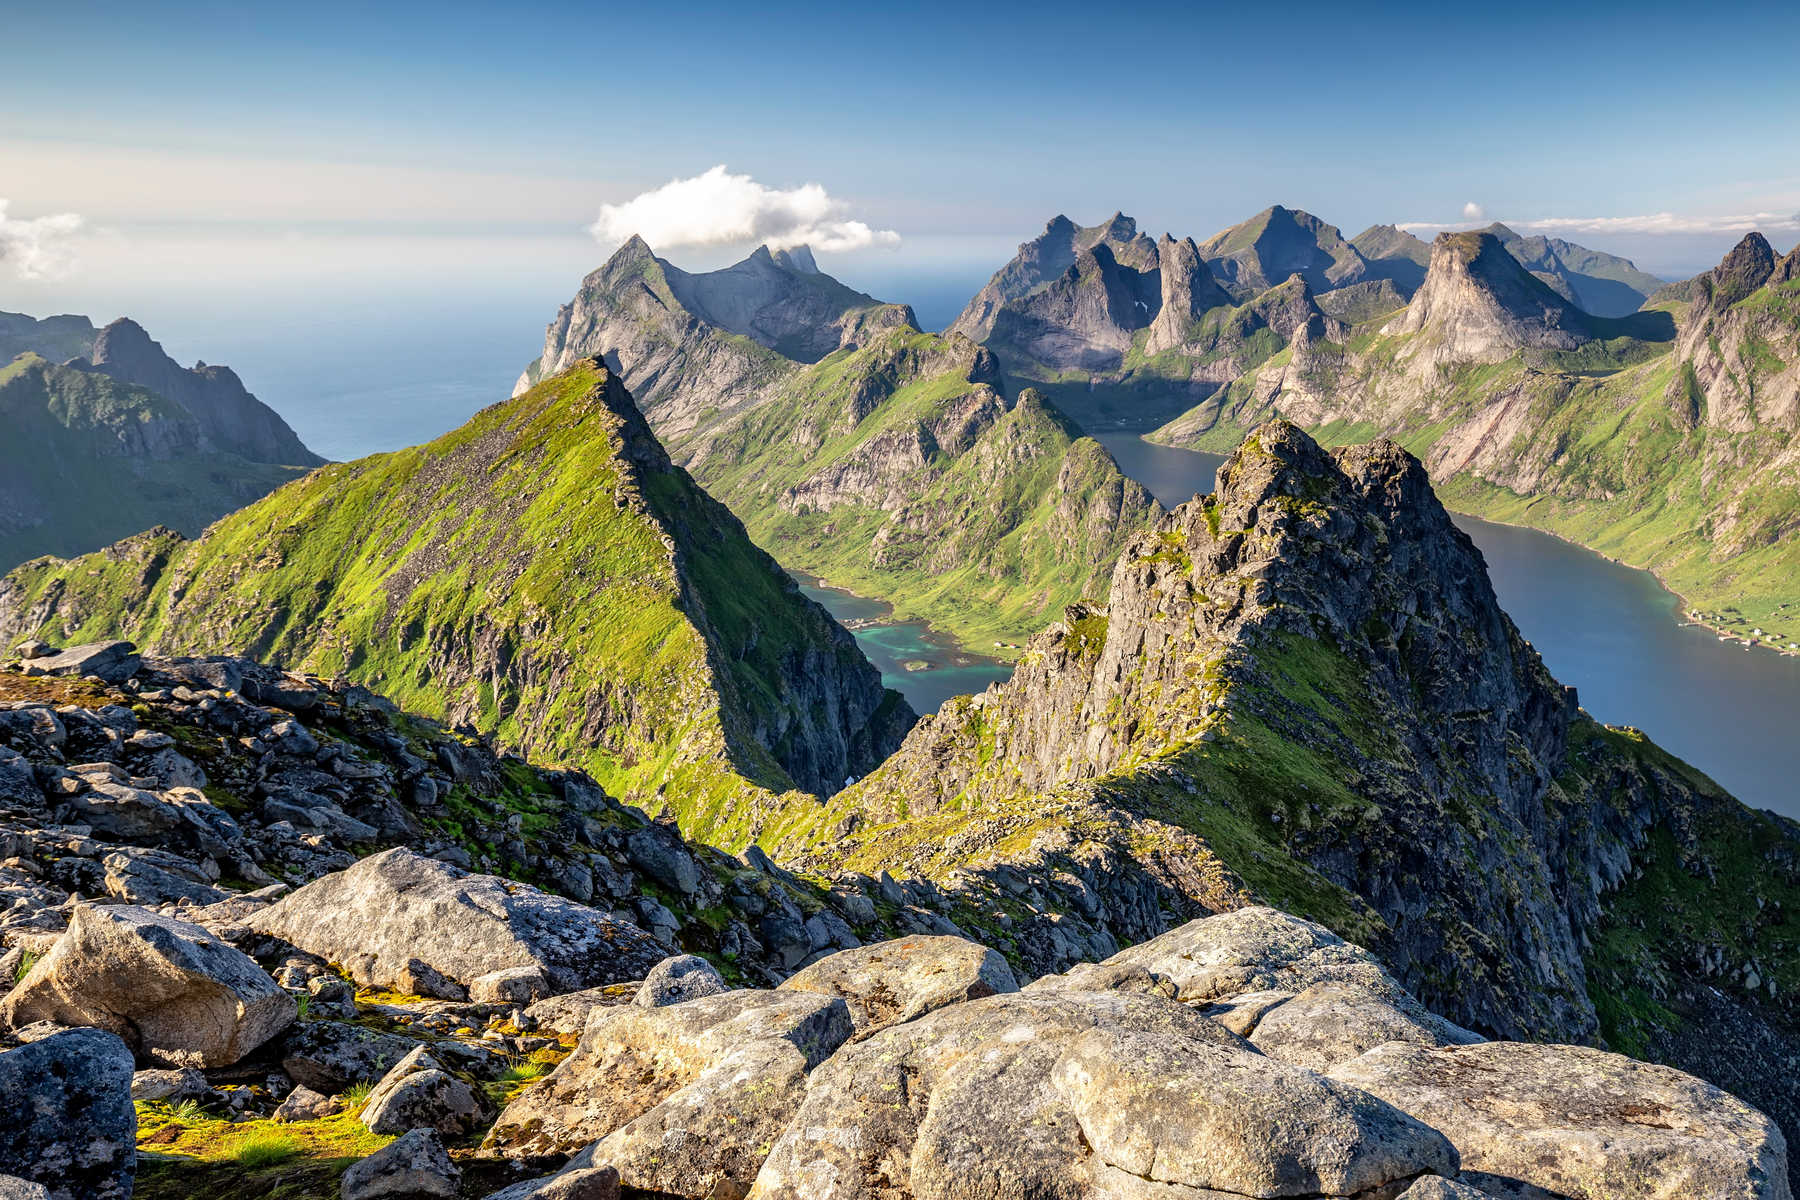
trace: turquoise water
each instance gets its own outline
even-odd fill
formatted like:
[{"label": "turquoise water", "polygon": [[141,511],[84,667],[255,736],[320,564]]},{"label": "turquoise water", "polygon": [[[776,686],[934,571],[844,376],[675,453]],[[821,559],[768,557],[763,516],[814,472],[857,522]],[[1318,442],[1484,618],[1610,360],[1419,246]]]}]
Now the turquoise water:
[{"label": "turquoise water", "polygon": [[[1498,600],[1561,683],[1576,685],[1584,708],[1604,723],[1638,726],[1664,747],[1698,767],[1746,803],[1800,819],[1800,737],[1800,663],[1765,651],[1748,651],[1701,628],[1679,624],[1677,600],[1648,573],[1626,567],[1544,533],[1457,515],[1454,519],[1483,552]],[[1098,435],[1126,473],[1139,480],[1166,506],[1212,490],[1221,456],[1152,445],[1131,432]]]},{"label": "turquoise water", "polygon": [[850,627],[865,655],[880,671],[885,685],[899,691],[920,714],[933,712],[952,696],[981,692],[991,684],[1011,677],[1010,665],[963,651],[920,621],[891,621],[891,608],[885,603],[819,585],[818,580],[792,571],[805,594],[825,607],[836,619]]}]

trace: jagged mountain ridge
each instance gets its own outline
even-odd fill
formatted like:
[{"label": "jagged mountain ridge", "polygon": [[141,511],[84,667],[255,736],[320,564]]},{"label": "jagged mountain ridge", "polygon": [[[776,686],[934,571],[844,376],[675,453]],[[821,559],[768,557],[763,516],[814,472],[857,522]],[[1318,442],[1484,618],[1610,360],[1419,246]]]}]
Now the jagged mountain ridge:
[{"label": "jagged mountain ridge", "polygon": [[1091,255],[1096,248],[1104,248],[1113,264],[1142,276],[1158,268],[1157,244],[1138,232],[1135,221],[1117,212],[1112,218],[1093,227],[1080,227],[1061,213],[1047,222],[1043,234],[1021,245],[1013,258],[997,272],[945,332],[959,333],[974,341],[985,342],[994,329],[995,322],[1007,304],[1030,296],[1063,278],[1085,254]]},{"label": "jagged mountain ridge", "polygon": [[668,807],[721,841],[747,841],[780,792],[830,792],[884,757],[912,717],[841,628],[745,537],[742,526],[669,460],[614,373],[593,362],[576,366],[425,446],[325,468],[220,522],[195,542],[156,530],[86,559],[32,563],[0,582],[0,626],[9,638],[127,636],[160,653],[226,647],[295,668],[354,678],[426,713],[493,734],[501,744],[588,767],[612,792],[656,810]]},{"label": "jagged mountain ridge", "polygon": [[[1217,494],[1180,507],[1126,549],[1105,606],[1078,606],[1033,643],[1012,680],[925,717],[883,767],[834,799],[820,821],[854,826],[848,839],[812,841],[801,862],[928,875],[961,888],[956,915],[1030,954],[1031,938],[1096,947],[1159,933],[1164,923],[1260,898],[1322,921],[1369,945],[1428,1004],[1465,1025],[1502,1036],[1608,1041],[1712,1077],[1749,1095],[1793,1129],[1799,1120],[1784,1066],[1800,1051],[1794,999],[1800,827],[1750,810],[1634,732],[1594,724],[1497,607],[1480,555],[1435,499],[1422,465],[1391,442],[1325,452],[1291,424],[1260,427],[1222,470]],[[1055,937],[1029,915],[1055,894],[1069,909]]]},{"label": "jagged mountain ridge", "polygon": [[1261,419],[1285,415],[1335,443],[1387,432],[1422,456],[1450,503],[1481,516],[1543,527],[1655,572],[1725,629],[1800,637],[1780,616],[1800,595],[1787,545],[1800,477],[1791,449],[1800,363],[1800,318],[1794,310],[1793,255],[1779,262],[1760,234],[1747,239],[1715,270],[1692,282],[1692,302],[1672,300],[1619,320],[1587,316],[1526,273],[1494,287],[1503,271],[1467,272],[1465,259],[1505,267],[1491,234],[1475,233],[1440,238],[1445,257],[1410,308],[1369,338],[1294,346],[1150,436],[1174,444],[1225,450]]},{"label": "jagged mountain ridge", "polygon": [[[923,618],[970,645],[1018,641],[1056,610],[1101,586],[1123,540],[1155,507],[1148,494],[1120,474],[1108,454],[1058,412],[1003,382],[992,355],[958,335],[922,334],[903,305],[880,305],[821,274],[809,254],[757,254],[725,272],[685,277],[634,238],[585,281],[581,293],[550,325],[544,362],[556,362],[575,345],[606,356],[631,389],[646,396],[645,415],[674,458],[742,519],[761,545],[791,565],[890,603],[904,616]],[[783,308],[791,339],[830,351],[816,361],[790,357],[716,323],[682,301],[747,271],[757,278],[781,277],[806,295],[838,298],[823,308]]]}]

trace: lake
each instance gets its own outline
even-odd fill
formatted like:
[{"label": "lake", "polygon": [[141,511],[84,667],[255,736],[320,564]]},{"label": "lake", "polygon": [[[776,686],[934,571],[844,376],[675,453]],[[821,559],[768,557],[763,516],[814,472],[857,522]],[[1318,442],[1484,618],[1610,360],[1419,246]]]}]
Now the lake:
[{"label": "lake", "polygon": [[820,603],[840,622],[850,628],[864,653],[881,673],[884,684],[902,693],[919,714],[934,712],[950,697],[984,691],[989,684],[1010,678],[1011,665],[958,649],[954,642],[919,621],[894,621],[889,604],[823,585],[815,578],[790,570],[806,595]]},{"label": "lake", "polygon": [[[1454,519],[1483,552],[1500,603],[1561,682],[1577,686],[1584,709],[1605,723],[1638,726],[1665,748],[1703,770],[1746,803],[1800,819],[1800,735],[1800,664],[1766,651],[1749,651],[1704,629],[1678,623],[1678,600],[1651,576],[1536,530],[1499,525],[1459,514]],[[1125,471],[1170,507],[1212,489],[1221,456],[1154,445],[1127,431],[1097,435]]]}]

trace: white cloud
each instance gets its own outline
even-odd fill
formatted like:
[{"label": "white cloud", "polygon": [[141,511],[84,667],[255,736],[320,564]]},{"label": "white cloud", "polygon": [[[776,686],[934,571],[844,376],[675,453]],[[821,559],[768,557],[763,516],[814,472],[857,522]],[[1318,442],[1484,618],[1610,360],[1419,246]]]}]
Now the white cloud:
[{"label": "white cloud", "polygon": [[1689,234],[1746,233],[1752,230],[1800,231],[1800,214],[1764,212],[1719,216],[1690,216],[1665,212],[1661,213],[1619,217],[1551,218],[1516,223],[1518,227],[1545,232],[1572,233]]},{"label": "white cloud", "polygon": [[1464,204],[1462,211],[1463,219],[1469,222],[1481,222],[1485,216],[1484,208],[1479,204],[1472,201]]},{"label": "white cloud", "polygon": [[83,225],[83,218],[70,212],[28,219],[12,218],[7,215],[8,201],[0,197],[0,262],[10,264],[21,279],[40,279],[62,275],[73,265],[73,253],[68,241]]},{"label": "white cloud", "polygon": [[847,205],[831,196],[816,182],[785,190],[768,188],[746,175],[731,175],[723,164],[692,178],[676,180],[617,205],[603,205],[589,232],[604,245],[618,244],[636,233],[657,250],[685,246],[709,246],[761,242],[773,249],[786,249],[805,244],[818,251],[833,252],[899,244],[897,232],[871,229],[865,222],[846,219]]},{"label": "white cloud", "polygon": [[[1729,215],[1707,216],[1677,214],[1668,212],[1616,217],[1549,218],[1505,222],[1516,231],[1550,234],[1708,235],[1741,234],[1756,230],[1767,232],[1800,232],[1800,214],[1767,211]],[[1463,222],[1418,221],[1401,223],[1398,227],[1410,231],[1455,230],[1480,224],[1484,215],[1476,205],[1465,205]]]}]

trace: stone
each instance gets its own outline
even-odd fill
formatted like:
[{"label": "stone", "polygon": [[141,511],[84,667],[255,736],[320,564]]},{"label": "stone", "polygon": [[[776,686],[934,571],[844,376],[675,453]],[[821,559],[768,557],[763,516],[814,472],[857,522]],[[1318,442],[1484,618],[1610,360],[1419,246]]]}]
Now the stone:
[{"label": "stone", "polygon": [[67,931],[0,1004],[0,1021],[14,1027],[44,1020],[110,1030],[125,1038],[142,1058],[156,1065],[214,1067],[232,1064],[283,1030],[296,1018],[297,1004],[251,958],[203,928],[134,906],[82,906],[76,907]]},{"label": "stone", "polygon": [[44,1186],[51,1200],[130,1200],[136,1164],[136,1119],[130,1092],[134,1064],[129,1047],[115,1034],[91,1029],[63,1031],[45,1039],[0,1053],[0,1096],[5,1098],[5,1119],[0,1121],[0,1173]]},{"label": "stone", "polygon": [[423,1045],[403,1057],[371,1090],[359,1119],[370,1131],[379,1134],[400,1134],[412,1129],[430,1128],[446,1136],[459,1136],[471,1132],[481,1124],[486,1112],[468,1084],[448,1073]]},{"label": "stone", "polygon": [[191,861],[168,851],[133,847],[121,847],[106,854],[101,860],[105,873],[103,885],[107,894],[131,904],[155,906],[185,900],[202,906],[227,900],[230,894],[205,881]]},{"label": "stone", "polygon": [[106,641],[68,647],[55,654],[33,656],[29,663],[32,673],[58,676],[81,677],[94,676],[113,684],[122,683],[138,671],[141,661],[134,644],[128,641]]},{"label": "stone", "polygon": [[360,1083],[376,1083],[401,1060],[421,1045],[418,1040],[331,1020],[316,1020],[298,1023],[289,1034],[283,1047],[282,1067],[296,1083],[327,1094],[335,1094]]},{"label": "stone", "polygon": [[0,1174],[0,1200],[50,1200],[51,1193],[44,1184],[5,1174]]},{"label": "stone", "polygon": [[868,1200],[889,1196],[1099,1196],[1169,1200],[1217,1200],[1221,1196],[1391,1195],[1424,1171],[1456,1172],[1456,1154],[1445,1137],[1373,1096],[1259,1055],[1242,1039],[1187,1007],[1163,997],[1126,991],[1087,992],[1057,987],[1001,995],[945,1007],[883,1030],[841,1051],[810,1076],[803,1103],[759,1171],[751,1196],[764,1200]]},{"label": "stone", "polygon": [[727,991],[729,987],[715,968],[704,959],[693,955],[680,955],[664,959],[650,970],[632,1002],[642,1007],[658,1007]]},{"label": "stone", "polygon": [[655,824],[634,831],[626,839],[625,847],[628,859],[651,879],[685,896],[693,895],[700,889],[701,869],[675,832]]},{"label": "stone", "polygon": [[615,1166],[625,1187],[690,1196],[741,1196],[749,1186],[765,1154],[801,1105],[808,1074],[849,1038],[854,1028],[847,1008],[840,998],[802,992],[738,990],[662,1007],[622,1006],[595,1010],[573,1055],[507,1107],[483,1144],[486,1150],[512,1156],[569,1153],[595,1142],[594,1161]]},{"label": "stone", "polygon": [[347,1169],[341,1183],[341,1200],[453,1200],[457,1195],[462,1172],[452,1163],[436,1132],[428,1129],[416,1129],[402,1135],[387,1146]]},{"label": "stone", "polygon": [[998,952],[962,938],[950,936],[911,936],[847,950],[820,959],[783,982],[779,988],[840,996],[847,1002],[858,1037],[951,1004],[1020,990],[1009,964]]},{"label": "stone", "polygon": [[296,1086],[273,1112],[273,1119],[279,1122],[296,1122],[317,1120],[341,1112],[344,1104],[337,1097],[329,1096],[305,1086]]},{"label": "stone", "polygon": [[471,980],[468,989],[470,1001],[478,1003],[529,1004],[550,995],[554,990],[543,970],[535,966],[521,966],[492,971]]},{"label": "stone", "polygon": [[532,1181],[528,1188],[493,1194],[487,1200],[619,1200],[621,1193],[618,1170],[610,1165],[583,1168],[558,1174],[539,1181]]},{"label": "stone", "polygon": [[1790,1200],[1785,1142],[1778,1128],[1763,1114],[1712,1085],[1678,1071],[1585,1047],[1500,1042],[1438,1048],[1396,1041],[1331,1069],[1329,1077],[1371,1092],[1442,1131],[1455,1144],[1471,1177],[1527,1185],[1576,1200],[1610,1200],[1621,1195],[1653,1200],[1684,1198]]},{"label": "stone", "polygon": [[579,1035],[585,1027],[589,1016],[594,1009],[633,1003],[642,989],[640,984],[613,984],[547,998],[529,1006],[524,1013],[538,1028],[566,1035]]},{"label": "stone", "polygon": [[1265,1054],[1280,1061],[1321,1071],[1356,1057],[1384,1043],[1401,1041],[1434,1047],[1473,1041],[1444,1035],[1443,1022],[1427,1024],[1412,1017],[1393,1004],[1349,985],[1326,983],[1312,985],[1290,999],[1267,1008],[1246,1036]]},{"label": "stone", "polygon": [[213,1089],[202,1072],[194,1068],[176,1069],[154,1069],[138,1071],[133,1075],[130,1092],[133,1100],[152,1101],[165,1100],[178,1103],[184,1100],[203,1098]]},{"label": "stone", "polygon": [[401,847],[365,858],[348,869],[315,880],[250,918],[251,926],[342,965],[355,982],[454,1000],[467,999],[467,988],[476,978],[509,967],[537,967],[556,993],[639,978],[665,954],[652,938],[635,926],[579,904],[497,876],[476,875]]},{"label": "stone", "polygon": [[1399,1196],[1398,1200],[1490,1200],[1490,1193],[1458,1180],[1447,1179],[1441,1176],[1429,1175],[1420,1178]]},{"label": "stone", "polygon": [[15,653],[19,659],[25,661],[41,659],[55,653],[54,647],[43,641],[35,638],[28,638],[16,644]]}]

